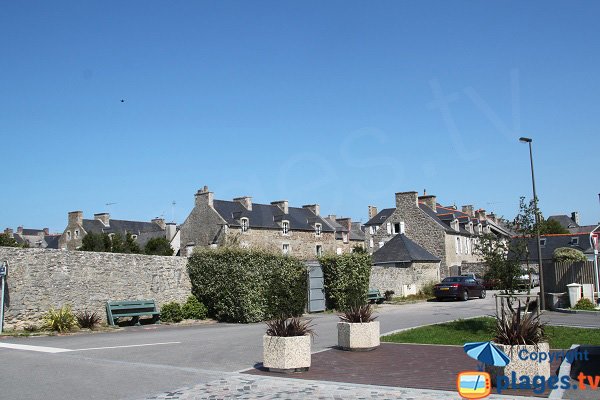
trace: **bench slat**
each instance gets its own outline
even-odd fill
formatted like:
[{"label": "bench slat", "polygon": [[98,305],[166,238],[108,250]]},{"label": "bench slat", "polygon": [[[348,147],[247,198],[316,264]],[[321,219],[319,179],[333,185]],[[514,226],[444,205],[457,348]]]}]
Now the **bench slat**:
[{"label": "bench slat", "polygon": [[[156,304],[154,300],[129,300],[127,301],[110,301],[106,303],[107,318],[110,325],[115,325],[115,320],[124,317],[137,317],[145,315],[151,315],[152,317],[157,319],[160,314],[157,309]],[[140,325],[138,320],[136,325]]]}]

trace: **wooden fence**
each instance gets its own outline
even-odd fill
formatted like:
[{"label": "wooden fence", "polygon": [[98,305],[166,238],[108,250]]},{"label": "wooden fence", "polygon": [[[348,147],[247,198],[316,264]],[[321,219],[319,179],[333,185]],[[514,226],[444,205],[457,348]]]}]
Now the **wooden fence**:
[{"label": "wooden fence", "polygon": [[590,261],[572,263],[568,262],[543,263],[544,287],[545,293],[558,293],[567,292],[568,290],[566,285],[571,283],[588,284],[595,284],[594,273],[594,263]]}]

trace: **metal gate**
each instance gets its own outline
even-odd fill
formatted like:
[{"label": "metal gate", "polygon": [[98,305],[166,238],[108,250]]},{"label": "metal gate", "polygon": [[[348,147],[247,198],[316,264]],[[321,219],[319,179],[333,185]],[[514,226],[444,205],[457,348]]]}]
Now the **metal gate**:
[{"label": "metal gate", "polygon": [[325,302],[324,279],[322,267],[317,261],[306,263],[308,271],[308,312],[317,312],[326,310]]}]

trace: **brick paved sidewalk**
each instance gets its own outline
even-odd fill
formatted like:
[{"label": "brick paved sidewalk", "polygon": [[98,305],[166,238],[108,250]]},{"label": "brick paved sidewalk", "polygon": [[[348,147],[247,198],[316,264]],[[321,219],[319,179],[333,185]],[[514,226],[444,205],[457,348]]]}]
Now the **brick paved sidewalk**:
[{"label": "brick paved sidewalk", "polygon": [[[290,378],[340,382],[355,384],[377,385],[407,388],[456,391],[456,378],[459,372],[477,369],[477,361],[470,358],[464,352],[462,346],[450,346],[382,343],[380,347],[372,351],[366,352],[351,352],[333,349],[313,354],[310,370],[306,372],[286,375]],[[545,397],[549,396],[549,390],[541,394],[536,394],[532,391],[518,390],[505,390],[506,395]],[[244,372],[255,375],[268,376],[281,376],[281,374],[273,373],[262,370],[262,365],[258,364],[255,368]],[[552,364],[552,371],[557,371],[560,362]]]}]

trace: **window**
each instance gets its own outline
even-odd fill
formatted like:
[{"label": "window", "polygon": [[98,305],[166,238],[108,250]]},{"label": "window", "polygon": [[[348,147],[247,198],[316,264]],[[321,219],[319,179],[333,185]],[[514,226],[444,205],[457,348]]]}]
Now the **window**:
[{"label": "window", "polygon": [[315,224],[315,234],[316,236],[320,236],[322,232],[322,225],[320,223],[316,223],[318,224]]},{"label": "window", "polygon": [[579,243],[579,238],[577,237],[573,237],[571,241],[571,244],[574,245],[578,245]]},{"label": "window", "polygon": [[396,234],[400,233],[400,223],[394,223],[394,226],[393,233]]},{"label": "window", "polygon": [[316,245],[315,250],[316,256],[320,257],[321,255],[322,257],[322,245]]},{"label": "window", "polygon": [[372,248],[374,247],[374,242],[372,238],[369,240],[369,247]]},{"label": "window", "polygon": [[370,234],[374,234],[376,229],[374,225],[371,225],[369,228],[369,232]]},{"label": "window", "polygon": [[248,232],[249,222],[248,218],[241,218],[240,222],[241,224],[241,231],[244,232]]},{"label": "window", "polygon": [[289,231],[289,222],[287,221],[282,221],[282,234],[284,235],[288,235]]},{"label": "window", "polygon": [[282,250],[283,254],[288,255],[290,251],[290,247],[288,243],[284,243],[282,246]]},{"label": "window", "polygon": [[336,254],[338,255],[342,255],[342,250],[341,248],[337,248],[336,250]]},{"label": "window", "polygon": [[67,240],[71,240],[71,232],[69,231],[66,232],[67,236]]},{"label": "window", "polygon": [[391,234],[392,232],[391,222],[390,224],[389,221],[386,225],[387,230],[387,234]]},{"label": "window", "polygon": [[79,238],[79,232],[80,234],[79,230],[75,230],[74,233],[74,238],[77,239]]},{"label": "window", "polygon": [[545,247],[546,243],[546,239],[545,238],[541,238],[539,244],[540,242],[540,246],[542,247]]},{"label": "window", "polygon": [[461,246],[460,237],[457,237],[456,240],[456,254],[459,254],[461,251]]},{"label": "window", "polygon": [[342,232],[342,235],[343,243],[348,243],[349,239],[348,234],[347,232]]},{"label": "window", "polygon": [[451,222],[451,228],[456,231],[459,231],[459,221],[456,219]]},{"label": "window", "polygon": [[133,240],[136,240],[138,236],[139,235],[134,235],[136,234],[132,235],[131,236]]}]

